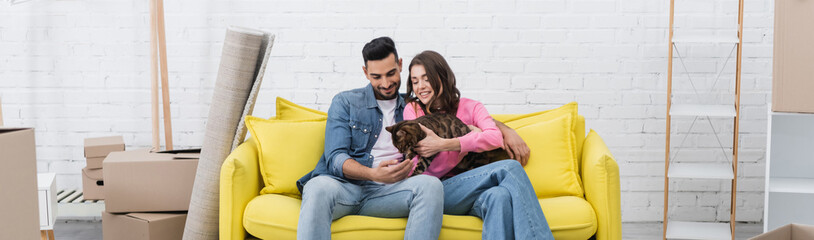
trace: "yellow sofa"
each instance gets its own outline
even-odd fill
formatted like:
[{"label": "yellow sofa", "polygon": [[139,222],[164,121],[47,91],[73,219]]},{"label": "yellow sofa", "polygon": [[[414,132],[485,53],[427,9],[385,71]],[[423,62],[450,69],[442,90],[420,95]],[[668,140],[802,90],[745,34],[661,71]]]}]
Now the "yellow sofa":
[{"label": "yellow sofa", "polygon": [[[583,116],[578,116],[575,131],[579,171],[584,196],[564,196],[539,199],[543,211],[556,239],[588,239],[593,236],[599,240],[621,240],[620,192],[618,166],[602,139],[592,130],[586,138],[584,120]],[[244,239],[249,236],[265,239],[295,239],[301,200],[287,196],[276,194],[259,194],[264,185],[258,164],[258,151],[252,139],[238,147],[229,155],[222,166],[220,185],[220,206],[219,229],[220,239]],[[351,215],[338,219],[331,225],[332,239],[402,239],[407,218],[395,219]],[[477,239],[481,238],[482,220],[472,216],[444,215],[440,239]]]}]

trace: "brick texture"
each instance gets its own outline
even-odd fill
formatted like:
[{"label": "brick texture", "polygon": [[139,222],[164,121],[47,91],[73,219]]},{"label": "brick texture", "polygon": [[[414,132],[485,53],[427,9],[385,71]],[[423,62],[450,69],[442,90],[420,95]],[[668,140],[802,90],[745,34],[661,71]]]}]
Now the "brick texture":
[{"label": "brick texture", "polygon": [[[200,147],[225,29],[231,25],[259,28],[278,35],[254,115],[262,117],[274,116],[274,98],[280,96],[309,107],[327,110],[333,95],[340,91],[363,86],[361,49],[366,41],[384,35],[394,37],[406,68],[412,56],[428,48],[444,55],[456,71],[463,96],[481,100],[491,113],[519,113],[549,109],[571,101],[577,101],[589,127],[597,131],[606,141],[620,165],[624,222],[658,221],[662,220],[668,11],[668,0],[619,0],[409,1],[320,0],[272,1],[200,1],[183,0],[165,2],[169,76],[176,148]],[[0,88],[6,125],[36,127],[38,171],[59,173],[59,188],[81,188],[82,138],[122,134],[129,149],[147,147],[150,143],[148,8],[146,1],[33,1],[17,5],[0,7]],[[738,209],[737,221],[761,222],[767,105],[770,101],[773,0],[746,0],[744,31]],[[734,59],[724,65],[732,45],[683,45],[678,47],[689,72],[676,60],[675,69],[676,102],[691,102],[700,99],[723,103],[732,102]],[[728,181],[675,181],[670,209],[675,218],[690,220],[729,220]],[[737,28],[737,1],[725,0],[702,1],[677,1],[676,30],[722,35]],[[680,157],[691,160],[703,157],[726,161],[705,119],[698,122],[684,143]],[[731,147],[731,121],[712,120],[724,144]],[[674,120],[673,131],[688,131],[690,120]],[[703,94],[710,88],[723,95],[695,95],[693,85]],[[720,80],[713,86],[716,71],[723,70]],[[674,148],[683,135],[674,136]],[[402,85],[407,84],[405,68]]]}]

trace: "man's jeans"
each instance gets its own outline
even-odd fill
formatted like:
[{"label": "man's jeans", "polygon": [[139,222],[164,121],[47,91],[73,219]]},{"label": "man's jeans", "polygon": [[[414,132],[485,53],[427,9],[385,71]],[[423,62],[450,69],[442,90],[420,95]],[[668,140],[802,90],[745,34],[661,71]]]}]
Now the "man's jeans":
[{"label": "man's jeans", "polygon": [[438,239],[441,227],[444,196],[440,180],[436,177],[425,175],[414,176],[393,184],[383,185],[368,182],[361,186],[328,176],[320,175],[308,181],[304,188],[302,203],[297,232],[297,239],[331,239],[331,222],[347,215],[361,215],[388,218],[408,218],[404,239]]},{"label": "man's jeans", "polygon": [[443,181],[444,191],[444,213],[452,215],[471,215],[479,217],[484,221],[483,226],[482,239],[554,239],[530,181],[521,165],[515,160],[502,160],[463,173]]}]

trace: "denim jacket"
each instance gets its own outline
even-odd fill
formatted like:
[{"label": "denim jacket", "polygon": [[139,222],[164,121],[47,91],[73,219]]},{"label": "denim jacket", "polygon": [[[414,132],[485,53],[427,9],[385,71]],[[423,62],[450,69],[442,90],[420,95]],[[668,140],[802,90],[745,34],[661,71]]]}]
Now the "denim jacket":
[{"label": "denim jacket", "polygon": [[[364,166],[371,167],[373,160],[371,149],[378,139],[378,135],[383,127],[382,122],[383,114],[379,107],[374,94],[372,85],[369,84],[365,87],[341,92],[334,97],[328,112],[325,135],[324,151],[314,170],[305,175],[296,182],[301,193],[304,186],[311,178],[321,175],[327,175],[360,185],[363,181],[347,179],[343,173],[343,163],[351,157]],[[403,120],[403,111],[405,104],[403,95],[399,94],[395,111],[395,119],[397,123]]]}]

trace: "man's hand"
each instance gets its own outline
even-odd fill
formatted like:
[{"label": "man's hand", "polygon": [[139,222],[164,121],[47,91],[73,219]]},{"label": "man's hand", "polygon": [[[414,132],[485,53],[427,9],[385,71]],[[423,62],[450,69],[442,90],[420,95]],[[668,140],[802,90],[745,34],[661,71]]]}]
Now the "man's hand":
[{"label": "man's hand", "polygon": [[530,150],[525,141],[512,129],[508,129],[507,131],[503,131],[504,139],[503,149],[507,151],[510,157],[510,158],[518,160],[523,167],[527,164],[530,154]]},{"label": "man's hand", "polygon": [[522,138],[517,134],[515,130],[509,127],[503,123],[499,121],[495,120],[496,125],[501,132],[503,136],[504,140],[503,149],[507,151],[510,158],[518,160],[524,167],[527,163],[530,155],[530,149]]},{"label": "man's hand", "polygon": [[442,151],[460,151],[460,142],[456,139],[445,139],[441,138],[435,133],[431,130],[420,124],[419,124],[422,130],[426,133],[426,137],[422,140],[418,142],[414,149],[417,154],[424,157],[429,157],[434,155]]},{"label": "man's hand", "polygon": [[381,162],[379,166],[372,169],[371,180],[378,182],[385,183],[395,183],[407,178],[411,173],[414,165],[412,159],[406,159],[400,163],[396,160],[388,160]]}]

